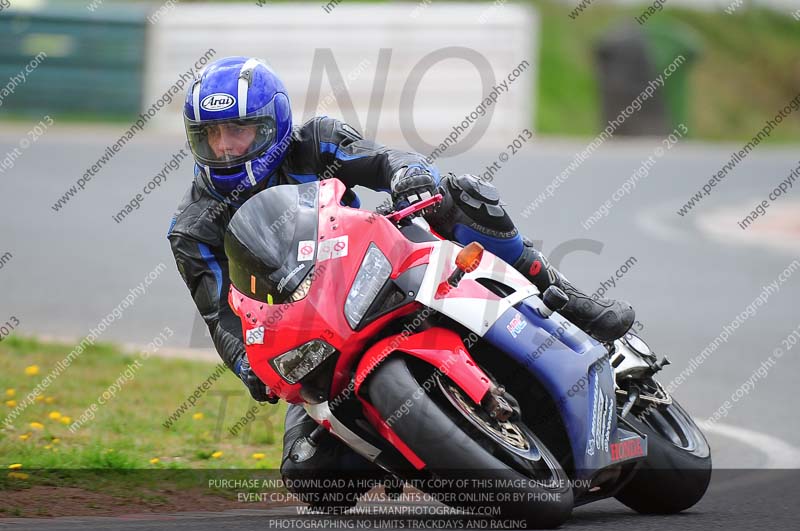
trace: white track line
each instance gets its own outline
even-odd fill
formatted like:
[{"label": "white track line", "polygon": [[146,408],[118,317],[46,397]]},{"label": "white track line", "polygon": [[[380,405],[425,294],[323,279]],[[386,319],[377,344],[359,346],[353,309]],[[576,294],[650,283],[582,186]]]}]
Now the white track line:
[{"label": "white track line", "polygon": [[731,425],[698,421],[698,425],[704,432],[713,433],[736,440],[755,449],[766,456],[768,462],[761,468],[768,469],[789,469],[800,468],[800,449],[781,439],[767,434]]},{"label": "white track line", "polygon": [[635,216],[635,224],[646,234],[656,239],[672,243],[684,243],[690,241],[692,238],[690,231],[681,228],[677,218],[675,206],[677,200],[673,200],[654,206],[650,206],[637,212]]}]

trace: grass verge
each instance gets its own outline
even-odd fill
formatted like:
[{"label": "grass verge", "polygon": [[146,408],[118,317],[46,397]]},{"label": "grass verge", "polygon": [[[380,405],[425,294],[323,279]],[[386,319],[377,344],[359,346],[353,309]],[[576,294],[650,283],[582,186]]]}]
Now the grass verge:
[{"label": "grass verge", "polygon": [[[111,496],[122,503],[165,504],[170,492],[184,494],[194,486],[209,495],[208,477],[252,477],[253,473],[275,478],[279,466],[285,405],[260,405],[253,401],[238,379],[227,370],[168,428],[164,424],[187,399],[217,368],[210,363],[125,354],[112,345],[100,344],[88,348],[9,424],[0,427],[0,465],[5,469],[0,477],[0,490],[15,491],[53,486],[77,488],[98,496]],[[1,421],[6,418],[72,349],[72,345],[43,344],[35,340],[12,336],[0,344],[0,392],[3,396]],[[2,495],[0,515],[41,515],[43,507],[29,506],[29,514],[8,503],[13,496]],[[72,433],[69,427],[93,404],[99,404],[94,417]],[[233,433],[229,430],[252,410],[255,420]],[[139,367],[128,381],[118,379],[139,359]],[[113,388],[114,396],[102,396]],[[231,493],[218,491],[223,497]]]}]

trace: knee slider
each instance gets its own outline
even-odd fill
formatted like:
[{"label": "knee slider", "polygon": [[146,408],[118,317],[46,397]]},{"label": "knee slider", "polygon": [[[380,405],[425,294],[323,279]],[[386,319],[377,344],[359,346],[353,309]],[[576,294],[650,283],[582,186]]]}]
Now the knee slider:
[{"label": "knee slider", "polygon": [[475,210],[479,210],[484,207],[488,215],[495,217],[502,217],[506,216],[505,210],[502,208],[499,193],[496,187],[492,184],[484,181],[473,175],[465,174],[456,177],[454,176],[450,182],[453,188],[455,202],[463,208],[467,208]]},{"label": "knee slider", "polygon": [[472,228],[484,234],[502,238],[515,237],[517,233],[515,226],[504,209],[498,191],[495,186],[480,179],[473,175],[466,174],[458,176],[450,174],[442,179],[439,189],[444,198],[443,202],[436,214],[429,220],[436,230],[445,237],[452,239],[453,230],[458,225],[464,225]]}]

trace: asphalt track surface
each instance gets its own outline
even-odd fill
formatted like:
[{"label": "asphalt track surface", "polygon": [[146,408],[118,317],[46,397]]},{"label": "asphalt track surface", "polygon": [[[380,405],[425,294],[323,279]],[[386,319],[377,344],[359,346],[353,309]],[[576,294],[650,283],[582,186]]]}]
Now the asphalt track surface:
[{"label": "asphalt track surface", "polygon": [[[591,293],[632,256],[637,260],[607,294],[632,301],[645,328],[642,334],[659,354],[667,354],[674,364],[664,371],[664,381],[676,376],[800,254],[799,190],[792,189],[746,232],[732,220],[707,228],[721,211],[746,214],[798,165],[796,149],[758,148],[686,217],[675,213],[729,158],[736,145],[707,145],[683,141],[663,156],[630,194],[614,204],[608,216],[586,231],[581,225],[654,151],[660,140],[609,143],[587,160],[528,218],[521,213],[586,144],[581,142],[535,141],[513,155],[493,179],[523,233],[541,242],[543,251],[572,250],[558,264],[575,283]],[[56,126],[24,152],[0,180],[0,252],[14,255],[0,268],[0,321],[15,315],[21,333],[81,339],[161,262],[168,267],[102,339],[144,345],[168,325],[175,333],[168,346],[175,349],[208,345],[202,337],[190,338],[195,320],[193,305],[176,271],[165,236],[171,215],[190,181],[191,165],[187,162],[120,224],[112,219],[184,144],[181,136],[144,133],[123,149],[58,213],[50,208],[119,134],[119,130]],[[679,386],[675,396],[697,419],[708,419],[749,379],[754,387],[738,399],[720,422],[707,428],[716,468],[800,468],[800,421],[795,408],[800,345],[789,350],[765,375],[754,380],[752,375],[800,324],[800,271],[796,272]],[[791,479],[752,482],[725,477],[691,514],[666,518],[639,517],[612,500],[577,509],[571,526],[604,528],[628,524],[647,529],[718,527],[749,528],[762,523],[786,528],[798,487]],[[282,509],[160,519],[157,526],[175,529],[264,528],[264,518],[278,518]],[[441,170],[479,173],[503,151],[503,146],[474,149],[463,156],[438,161]],[[16,147],[26,128],[6,128],[0,136],[0,155]],[[78,524],[57,523],[62,528],[107,529],[108,521],[82,519]],[[760,224],[780,226],[781,238],[759,237]],[[114,520],[130,529],[153,528],[155,521]],[[367,208],[382,200],[380,194],[361,190]],[[37,529],[30,520],[19,528]],[[18,526],[7,519],[1,525]]]},{"label": "asphalt track surface", "polygon": [[[614,500],[606,500],[574,509],[572,519],[560,529],[606,530],[611,529],[633,529],[647,531],[680,529],[686,531],[716,529],[796,529],[797,471],[736,471],[717,474],[704,499],[692,509],[678,515],[658,516],[637,514]],[[478,517],[422,514],[426,506],[395,506],[396,513],[390,516],[362,515],[333,517],[321,515],[298,515],[296,509],[289,507],[264,509],[254,508],[215,513],[201,512],[152,515],[144,514],[113,518],[0,519],[0,529],[84,531],[98,531],[107,529],[134,530],[164,529],[202,531],[224,529],[243,531],[270,529],[461,529],[460,523],[466,520],[482,520]],[[363,510],[386,511],[385,507],[370,503],[368,508],[361,506]],[[504,529],[503,519],[497,525],[486,529]]]}]

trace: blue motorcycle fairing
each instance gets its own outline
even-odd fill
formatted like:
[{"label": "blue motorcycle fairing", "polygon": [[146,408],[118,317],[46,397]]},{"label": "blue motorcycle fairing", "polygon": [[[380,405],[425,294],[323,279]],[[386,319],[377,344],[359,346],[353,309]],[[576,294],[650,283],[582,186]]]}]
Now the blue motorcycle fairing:
[{"label": "blue motorcycle fairing", "polygon": [[[600,469],[646,455],[646,438],[641,441],[642,456],[627,457],[619,449],[619,442],[641,437],[631,432],[617,427],[615,387],[613,372],[606,348],[585,333],[557,312],[546,318],[538,312],[545,307],[539,297],[530,297],[507,311],[484,335],[484,339],[505,353],[524,367],[543,385],[553,398],[566,430],[571,445],[577,479],[588,479]],[[616,456],[612,460],[612,449]]]}]

